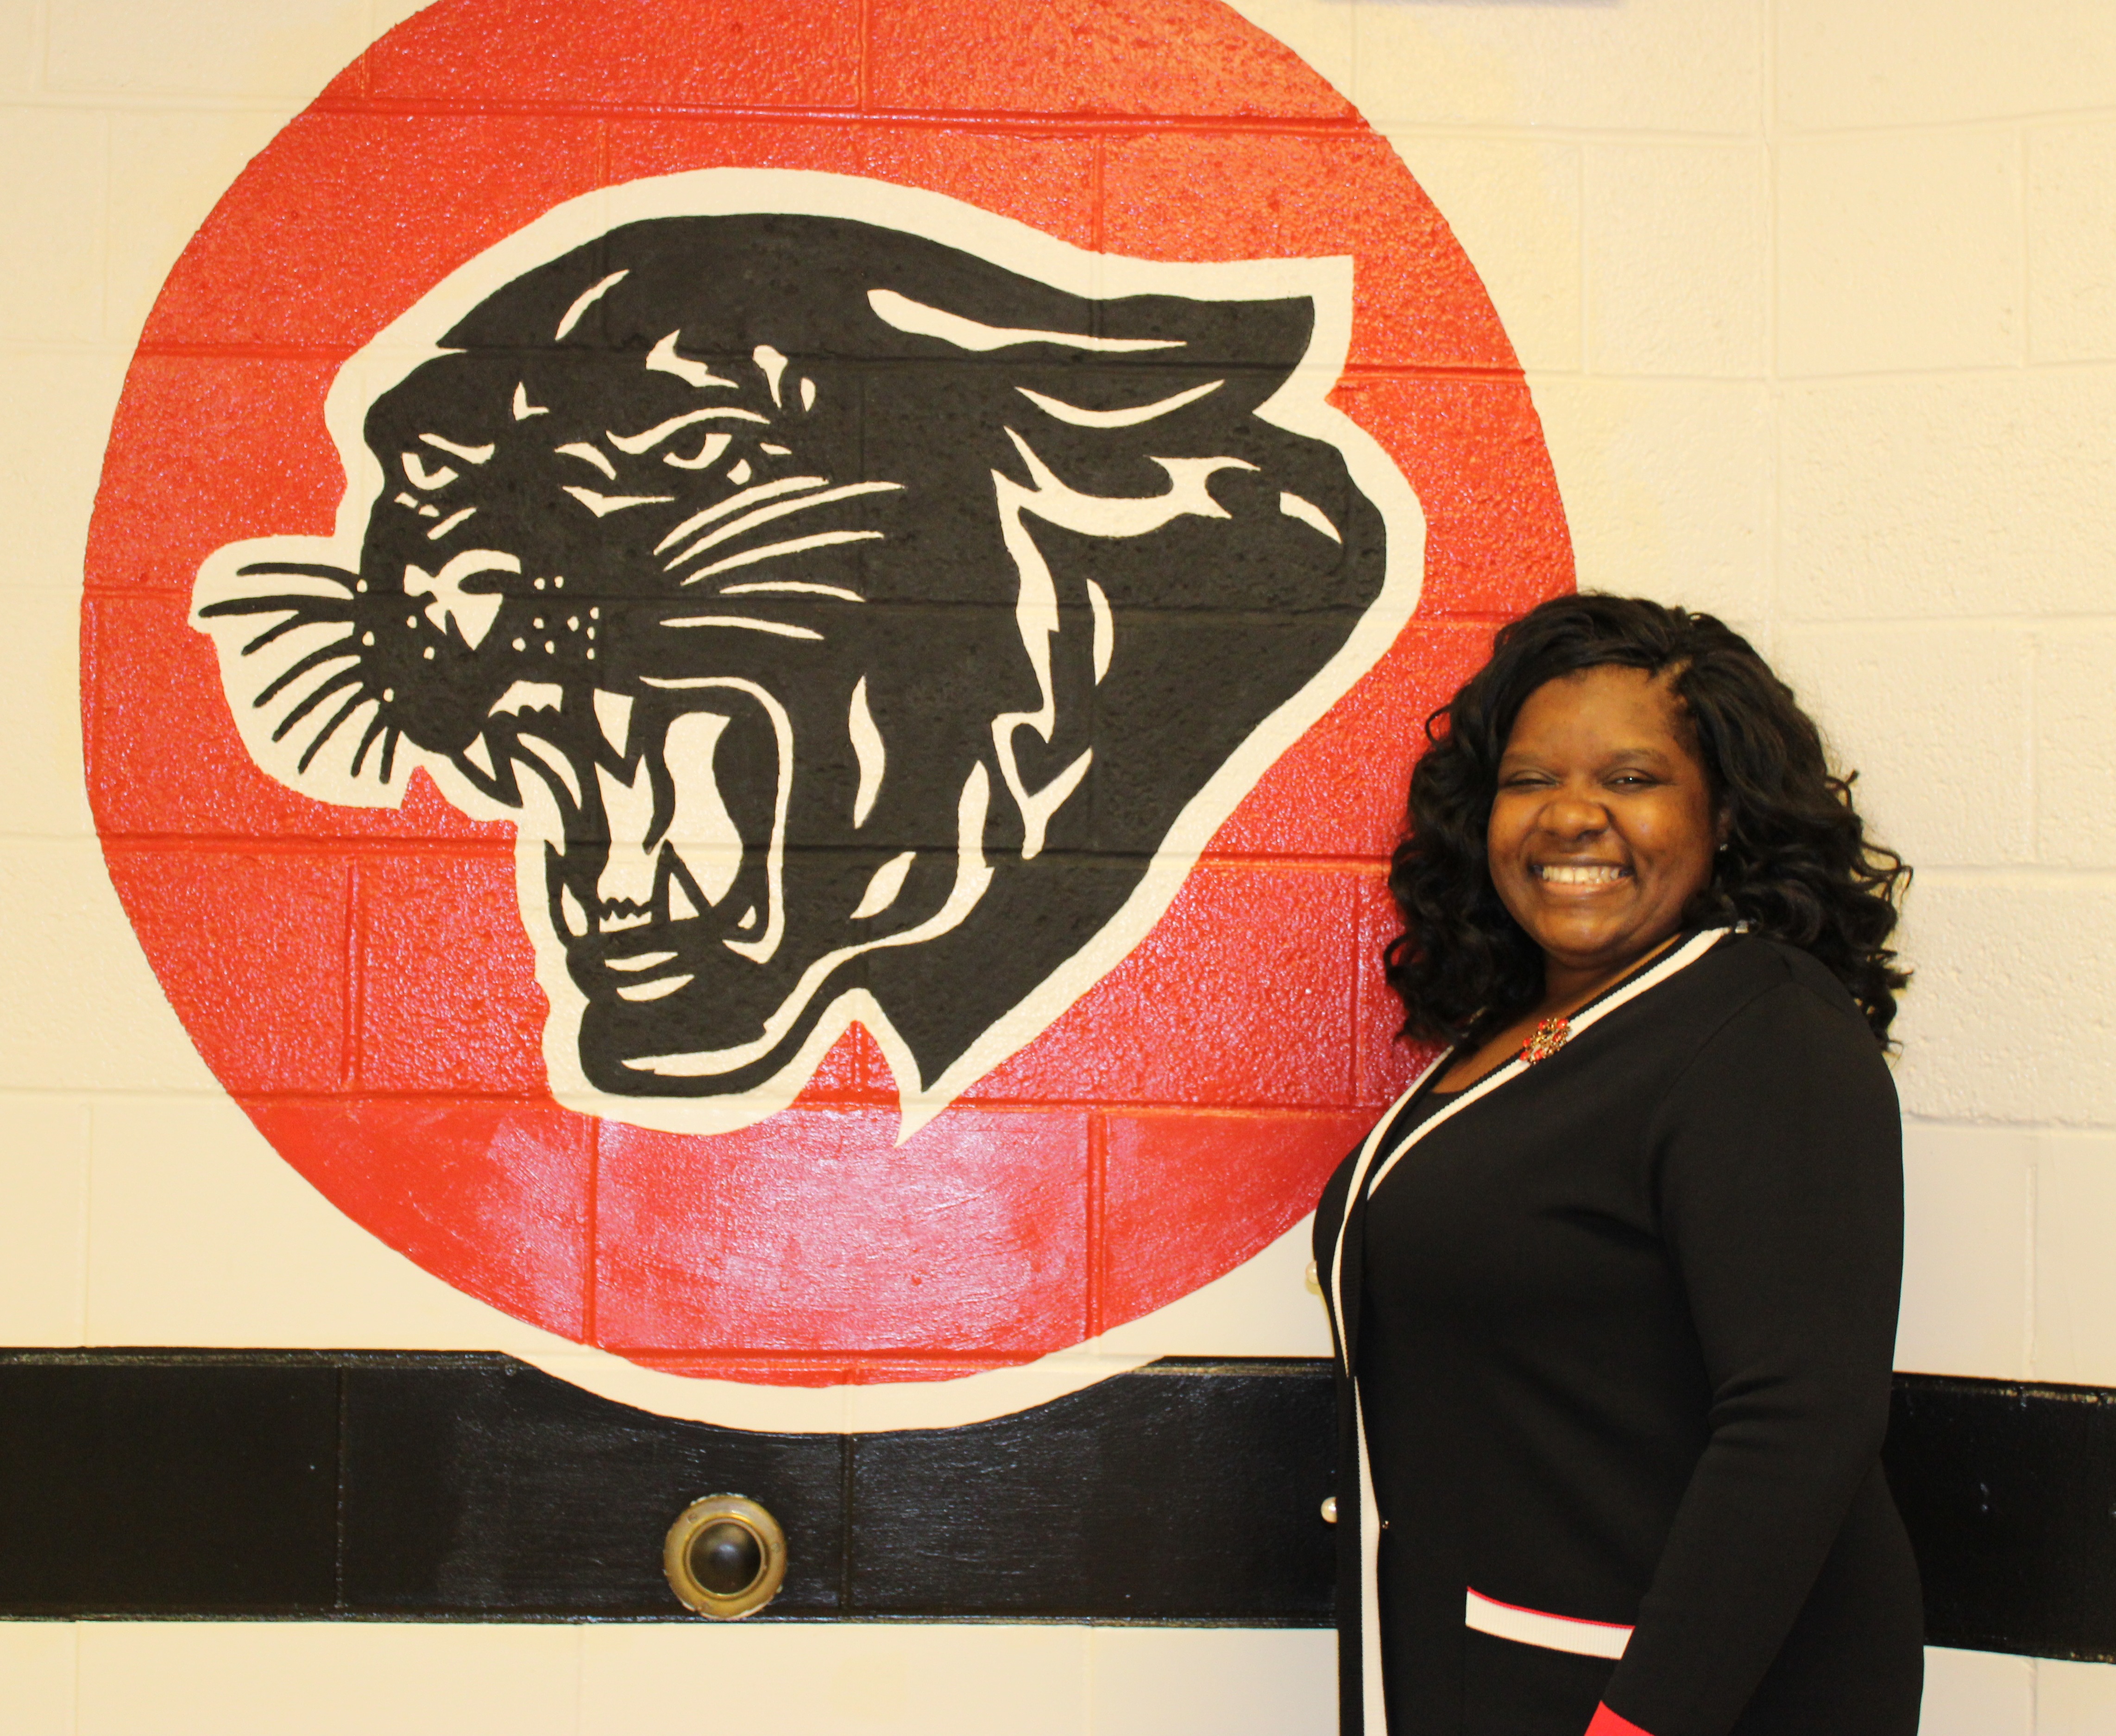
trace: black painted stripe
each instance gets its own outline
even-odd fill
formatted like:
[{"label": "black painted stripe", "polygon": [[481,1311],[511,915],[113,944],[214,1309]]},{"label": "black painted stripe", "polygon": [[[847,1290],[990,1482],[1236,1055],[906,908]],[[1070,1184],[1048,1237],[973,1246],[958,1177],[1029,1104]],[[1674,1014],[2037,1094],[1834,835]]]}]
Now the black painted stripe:
[{"label": "black painted stripe", "polygon": [[[790,1571],[765,1620],[1048,1620],[1322,1627],[1331,1621],[1332,1536],[1318,1509],[1335,1481],[1329,1364],[1305,1359],[1166,1360],[1018,1415],[961,1428],[839,1436],[752,1433],[670,1420],[614,1404],[495,1354],[107,1350],[0,1352],[0,1616],[39,1617],[686,1620],[660,1572],[665,1527],[697,1496],[734,1491],[763,1501],[787,1527]],[[2054,1656],[2116,1660],[2116,1391],[1902,1375],[1887,1463],[1920,1559],[1933,1643]]]}]

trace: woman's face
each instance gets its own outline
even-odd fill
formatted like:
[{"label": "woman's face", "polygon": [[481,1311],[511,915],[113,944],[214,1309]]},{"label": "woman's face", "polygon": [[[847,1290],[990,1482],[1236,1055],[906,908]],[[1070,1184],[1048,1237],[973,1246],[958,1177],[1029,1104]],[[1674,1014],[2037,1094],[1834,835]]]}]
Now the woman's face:
[{"label": "woman's face", "polygon": [[1709,783],[1669,687],[1643,670],[1605,666],[1551,681],[1534,691],[1520,710],[1502,755],[1488,831],[1488,871],[1506,907],[1544,952],[1550,988],[1619,973],[1677,932],[1684,904],[1709,882],[1720,832]]}]

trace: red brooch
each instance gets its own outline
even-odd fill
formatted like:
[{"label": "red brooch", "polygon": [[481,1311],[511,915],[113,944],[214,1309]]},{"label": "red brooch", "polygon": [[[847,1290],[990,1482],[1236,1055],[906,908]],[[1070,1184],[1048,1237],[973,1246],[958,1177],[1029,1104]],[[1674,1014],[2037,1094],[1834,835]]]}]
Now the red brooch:
[{"label": "red brooch", "polygon": [[1525,1064],[1533,1065],[1548,1059],[1565,1045],[1571,1035],[1568,1020],[1562,1016],[1543,1020],[1535,1028],[1519,1053],[1519,1057]]}]

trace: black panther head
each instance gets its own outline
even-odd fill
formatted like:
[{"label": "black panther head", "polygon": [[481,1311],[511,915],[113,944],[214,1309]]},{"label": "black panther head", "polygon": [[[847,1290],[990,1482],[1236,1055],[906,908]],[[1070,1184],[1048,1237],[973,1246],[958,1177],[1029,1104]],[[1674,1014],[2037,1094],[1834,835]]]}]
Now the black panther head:
[{"label": "black panther head", "polygon": [[1335,443],[1273,421],[1263,409],[1304,361],[1315,315],[1310,300],[1075,296],[933,240],[840,217],[671,216],[626,224],[517,277],[484,300],[368,407],[363,439],[384,479],[369,506],[356,560],[303,558],[293,539],[224,549],[202,572],[196,618],[219,642],[232,700],[269,769],[342,800],[384,798],[418,762],[468,806],[518,819],[525,843],[523,904],[554,1012],[550,1054],[604,1095],[724,1100],[736,1122],[784,1102],[852,1017],[883,1036],[908,1096],[933,1090],[1046,984],[1079,974],[1157,861],[1204,842],[1171,839],[1179,817],[1244,744],[1340,651],[1384,588],[1384,525]]}]

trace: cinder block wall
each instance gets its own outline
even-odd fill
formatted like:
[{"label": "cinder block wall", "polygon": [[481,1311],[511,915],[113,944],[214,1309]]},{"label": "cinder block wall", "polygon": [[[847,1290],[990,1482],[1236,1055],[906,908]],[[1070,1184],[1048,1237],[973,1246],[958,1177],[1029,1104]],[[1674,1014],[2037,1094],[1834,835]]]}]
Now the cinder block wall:
[{"label": "cinder block wall", "polygon": [[[1919,866],[1907,946],[1922,972],[1902,1022],[1912,1241],[1899,1367],[2116,1385],[2116,754],[2111,751],[2116,391],[2116,11],[2092,0],[1623,0],[1623,3],[1244,0],[1240,9],[1302,54],[1386,132],[1476,262],[1530,375],[1570,517],[1581,581],[1714,608],[1754,633],[1823,718],[1881,831]],[[15,1343],[347,1343],[519,1348],[502,1321],[346,1225],[259,1140],[201,1066],[144,962],[104,874],[82,790],[76,660],[82,542],[117,386],[162,276],[241,165],[368,42],[416,7],[342,0],[0,0],[0,585],[12,609],[0,704],[12,751],[0,762],[1,1341]],[[1323,1732],[1330,1723],[1324,1634],[984,1628],[617,1628],[116,1624],[0,1626],[0,1709],[24,1736],[375,1732],[557,1736],[761,1720],[789,1730]],[[1926,1727],[1935,1736],[2054,1736],[2116,1728],[2116,1669],[1934,1652]],[[1313,1343],[1312,1304],[1288,1288],[1286,1320],[1227,1321],[1225,1348],[1276,1351]],[[1157,7],[1097,7],[1151,42]]]}]

